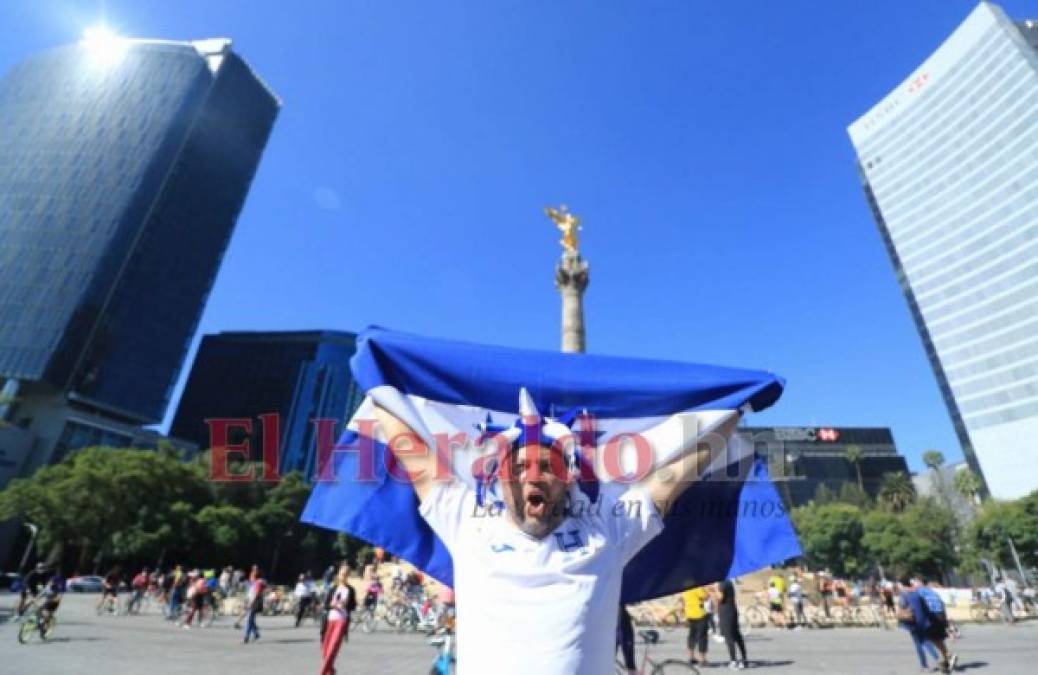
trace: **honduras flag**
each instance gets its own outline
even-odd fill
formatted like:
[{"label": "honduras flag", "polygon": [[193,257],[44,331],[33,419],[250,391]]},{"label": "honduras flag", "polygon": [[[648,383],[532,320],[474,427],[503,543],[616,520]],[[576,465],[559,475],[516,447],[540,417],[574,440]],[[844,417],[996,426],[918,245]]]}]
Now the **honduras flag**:
[{"label": "honduras flag", "polygon": [[[446,458],[455,478],[469,483],[479,494],[485,487],[487,460],[495,454],[486,438],[517,421],[519,393],[525,387],[540,413],[569,424],[580,441],[581,491],[593,502],[598,481],[630,481],[650,470],[685,452],[736,414],[766,409],[780,397],[785,381],[768,372],[661,361],[525,350],[427,338],[373,327],[361,333],[351,365],[355,381],[367,395],[332,452],[325,450],[301,521],[355,535],[401,558],[448,585],[454,585],[451,554],[418,513],[418,499],[373,427],[375,404],[391,412]],[[752,443],[736,437],[723,448],[714,448],[709,469],[668,511],[662,532],[630,561],[624,570],[623,602],[637,602],[743,574],[800,555],[799,544],[777,492],[768,479],[764,462],[754,457]],[[652,445],[653,457],[638,453],[637,438]]]}]

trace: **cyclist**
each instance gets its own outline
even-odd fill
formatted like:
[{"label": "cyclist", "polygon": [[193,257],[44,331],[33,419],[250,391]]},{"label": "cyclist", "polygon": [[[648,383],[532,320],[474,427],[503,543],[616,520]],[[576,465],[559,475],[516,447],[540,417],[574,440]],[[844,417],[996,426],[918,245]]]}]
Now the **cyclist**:
[{"label": "cyclist", "polygon": [[97,606],[99,612],[104,610],[106,603],[110,597],[114,611],[118,611],[118,594],[120,579],[120,573],[121,571],[119,566],[115,566],[109,570],[108,574],[103,578],[102,585],[102,594]]},{"label": "cyclist", "polygon": [[35,614],[35,619],[36,625],[41,635],[44,635],[44,627],[50,618],[55,616],[60,602],[60,585],[56,574],[43,587],[35,599],[37,600],[37,608]]},{"label": "cyclist", "polygon": [[378,576],[372,576],[371,580],[366,590],[363,602],[365,609],[373,611],[384,591],[382,584]]},{"label": "cyclist", "polygon": [[206,603],[213,619],[217,615],[220,601],[224,596],[214,569],[205,570],[204,577],[206,582],[207,590],[205,597]]},{"label": "cyclist", "polygon": [[146,592],[149,584],[149,572],[148,568],[144,568],[135,575],[131,581],[132,595],[127,608],[127,612],[139,612]]},{"label": "cyclist", "polygon": [[45,585],[48,580],[50,573],[45,563],[40,563],[22,579],[22,584],[19,601],[16,613],[19,617],[24,613],[30,601],[38,595],[41,587]]},{"label": "cyclist", "polygon": [[190,629],[193,618],[197,612],[198,620],[198,626],[202,628],[204,615],[204,609],[209,588],[206,580],[198,570],[194,570],[188,575],[190,580],[189,593],[190,608],[183,626],[186,629]]}]

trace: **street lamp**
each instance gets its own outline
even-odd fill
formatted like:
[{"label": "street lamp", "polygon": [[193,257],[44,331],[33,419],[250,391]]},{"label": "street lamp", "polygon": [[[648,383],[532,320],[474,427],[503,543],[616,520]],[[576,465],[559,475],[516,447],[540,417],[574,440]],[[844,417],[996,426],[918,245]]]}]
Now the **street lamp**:
[{"label": "street lamp", "polygon": [[28,558],[39,530],[37,526],[28,522],[23,523],[23,525],[30,529],[31,533],[30,539],[25,549],[19,568],[19,574],[24,571]]}]

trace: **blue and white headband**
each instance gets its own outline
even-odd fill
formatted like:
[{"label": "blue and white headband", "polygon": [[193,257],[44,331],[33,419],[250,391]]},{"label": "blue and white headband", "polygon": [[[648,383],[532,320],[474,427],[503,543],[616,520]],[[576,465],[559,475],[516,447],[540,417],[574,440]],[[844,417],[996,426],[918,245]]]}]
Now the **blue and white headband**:
[{"label": "blue and white headband", "polygon": [[[477,483],[476,495],[478,504],[482,507],[490,504],[503,508],[503,501],[499,493],[499,475],[502,462],[519,449],[528,446],[555,447],[563,439],[574,434],[570,426],[552,418],[542,418],[525,387],[519,391],[519,417],[511,427],[494,426],[488,418],[487,424],[481,427],[482,433],[481,440],[491,439],[496,442],[505,441],[500,452],[485,463],[483,472],[475,476]],[[598,497],[597,480],[581,480],[583,464],[579,442],[566,442],[559,447],[563,454],[567,472],[579,488],[593,503]]]}]

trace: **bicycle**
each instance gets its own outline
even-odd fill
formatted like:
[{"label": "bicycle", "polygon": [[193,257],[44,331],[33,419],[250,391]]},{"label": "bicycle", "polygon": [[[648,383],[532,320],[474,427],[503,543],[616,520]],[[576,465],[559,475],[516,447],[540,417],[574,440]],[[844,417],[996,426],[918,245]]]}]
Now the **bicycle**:
[{"label": "bicycle", "polygon": [[118,597],[114,595],[105,595],[98,603],[95,607],[96,616],[119,616],[123,613],[123,609],[120,605]]},{"label": "bicycle", "polygon": [[[27,644],[32,638],[37,633],[42,641],[47,641],[53,636],[57,623],[55,613],[57,607],[49,608],[37,604],[35,597],[23,611],[17,638],[20,644]],[[33,605],[37,606],[31,614],[27,611]]]},{"label": "bicycle", "polygon": [[[635,671],[637,675],[674,675],[681,673],[700,675],[700,671],[688,661],[677,659],[667,659],[660,661],[655,661],[649,657],[650,646],[659,642],[659,632],[654,630],[637,631],[641,640],[640,644],[645,645],[640,667]],[[616,663],[616,675],[628,675],[628,671],[622,661],[618,659]]]},{"label": "bicycle", "polygon": [[452,634],[449,633],[429,640],[430,645],[438,648],[438,652],[430,670],[430,675],[454,675],[456,659],[453,650],[454,642],[454,638]]}]

